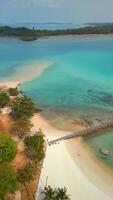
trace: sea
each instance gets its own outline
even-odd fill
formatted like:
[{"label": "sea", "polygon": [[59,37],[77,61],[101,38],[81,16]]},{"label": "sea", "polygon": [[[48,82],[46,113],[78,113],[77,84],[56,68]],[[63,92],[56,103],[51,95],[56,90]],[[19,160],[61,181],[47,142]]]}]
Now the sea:
[{"label": "sea", "polygon": [[58,30],[63,29],[72,29],[77,28],[84,27],[88,25],[89,26],[88,24],[80,23],[69,23],[71,22],[67,23],[51,22],[47,22],[49,23],[0,23],[0,26],[4,26],[17,27],[15,28],[20,27],[24,27],[28,28],[33,29],[33,28],[43,30],[56,30],[60,29]]},{"label": "sea", "polygon": [[[23,64],[26,68],[28,63],[39,63],[42,61],[50,61],[52,64],[46,68],[40,76],[35,77],[35,79],[20,85],[23,92],[33,98],[38,107],[41,111],[43,116],[51,122],[55,127],[62,128],[62,122],[63,124],[64,128],[70,130],[72,124],[76,124],[77,120],[83,120],[93,125],[108,120],[113,119],[113,36],[106,36],[98,37],[82,37],[76,38],[72,37],[66,38],[47,38],[29,42],[22,41],[16,38],[0,38],[0,80],[2,81],[7,79],[16,73],[17,69],[21,71]],[[94,151],[98,159],[102,159],[109,166],[113,166],[113,129],[109,131],[105,131],[101,134],[92,136],[88,136],[86,140]],[[110,153],[108,157],[104,158],[100,156],[100,148],[108,149]]]}]

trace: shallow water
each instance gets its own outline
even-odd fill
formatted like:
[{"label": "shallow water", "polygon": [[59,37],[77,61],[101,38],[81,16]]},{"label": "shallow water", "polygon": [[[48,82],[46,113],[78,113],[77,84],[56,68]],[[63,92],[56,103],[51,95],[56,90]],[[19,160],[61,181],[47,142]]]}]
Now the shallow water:
[{"label": "shallow water", "polygon": [[[107,130],[94,135],[85,137],[84,140],[85,138],[85,143],[86,141],[93,152],[94,152],[97,158],[98,159],[102,161],[105,165],[111,167],[109,168],[113,169],[113,129],[109,129]],[[105,149],[109,151],[109,155],[107,156],[105,156],[100,153],[100,149]]]},{"label": "shallow water", "polygon": [[113,37],[105,37],[101,38],[82,38],[76,39],[72,38],[68,39],[41,39],[36,41],[30,42],[24,42],[17,39],[7,39],[0,38],[0,78],[3,79],[12,75],[12,74],[16,75],[16,69],[20,69],[20,73],[23,66],[27,67],[27,63],[33,63],[37,61],[41,61],[46,60],[54,62],[43,73],[43,74],[32,81],[23,85],[22,88],[24,92],[33,97],[38,106],[47,112],[42,113],[48,118],[52,120],[53,116],[63,118],[64,116],[74,118],[81,118],[92,121],[97,122],[101,120],[106,120],[112,118],[113,104]]},{"label": "shallow water", "polygon": [[[101,39],[85,39],[53,40],[49,40],[41,41],[37,42],[37,48],[42,50],[41,48],[44,44],[43,59],[48,59],[52,60],[54,64],[46,69],[42,75],[36,79],[31,82],[24,84],[22,88],[26,93],[33,97],[40,107],[48,109],[48,111],[52,110],[52,113],[54,110],[54,115],[60,113],[62,116],[67,115],[73,118],[84,118],[92,120],[92,121],[105,120],[112,117],[113,105],[113,38],[107,38]],[[50,111],[48,117],[50,120],[53,116]]]}]

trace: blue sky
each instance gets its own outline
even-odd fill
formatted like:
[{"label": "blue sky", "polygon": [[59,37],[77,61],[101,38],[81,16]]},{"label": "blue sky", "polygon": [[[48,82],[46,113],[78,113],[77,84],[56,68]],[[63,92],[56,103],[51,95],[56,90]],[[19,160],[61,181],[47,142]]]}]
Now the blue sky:
[{"label": "blue sky", "polygon": [[29,23],[36,22],[72,22],[76,23],[93,22],[113,22],[113,0],[0,0],[0,22],[5,22],[9,23],[14,22],[31,22]]}]

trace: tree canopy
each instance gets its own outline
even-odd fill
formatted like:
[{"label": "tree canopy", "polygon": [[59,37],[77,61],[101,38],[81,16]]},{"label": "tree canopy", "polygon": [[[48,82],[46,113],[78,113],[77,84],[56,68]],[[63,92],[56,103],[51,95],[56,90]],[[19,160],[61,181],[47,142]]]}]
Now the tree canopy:
[{"label": "tree canopy", "polygon": [[0,95],[0,108],[3,108],[9,105],[10,101],[10,99],[9,95],[5,92],[2,92],[1,90]]},{"label": "tree canopy", "polygon": [[31,160],[40,161],[44,158],[45,154],[44,149],[44,144],[45,142],[44,137],[41,131],[37,132],[36,133],[36,134],[32,136],[27,137],[24,139],[25,149],[26,153]]},{"label": "tree canopy", "polygon": [[55,191],[56,195],[55,196],[56,200],[70,200],[68,193],[67,195],[67,190],[64,186],[64,188],[56,188]]},{"label": "tree canopy", "polygon": [[12,127],[11,128],[11,133],[13,133],[13,134],[18,136],[20,138],[24,138],[30,134],[32,126],[33,126],[29,119],[27,120],[18,120],[14,122]]},{"label": "tree canopy", "polygon": [[1,200],[7,193],[12,193],[16,191],[18,187],[18,185],[16,179],[16,174],[13,168],[9,163],[5,162],[1,163],[0,164],[0,196]]},{"label": "tree canopy", "polygon": [[17,120],[23,120],[28,119],[32,116],[35,111],[35,105],[31,98],[30,98],[26,96],[21,96],[23,97],[20,97],[15,101],[12,103],[12,110],[11,114],[14,119]]},{"label": "tree canopy", "polygon": [[9,87],[8,92],[11,96],[18,96],[19,92],[17,88],[10,88]]},{"label": "tree canopy", "polygon": [[33,175],[32,172],[33,172],[32,165],[31,164],[27,164],[25,167],[19,170],[17,175],[17,179],[20,183],[24,184],[28,183],[31,179]]},{"label": "tree canopy", "polygon": [[17,143],[6,134],[4,133],[5,134],[1,134],[0,137],[0,162],[6,161],[9,162],[13,160],[17,152]]},{"label": "tree canopy", "polygon": [[49,199],[54,200],[55,200],[55,190],[50,186],[48,186],[44,188],[44,191],[42,191],[42,194],[44,194],[44,196],[43,200],[51,200]]},{"label": "tree canopy", "polygon": [[44,194],[43,200],[70,200],[68,193],[67,195],[67,190],[64,186],[64,188],[57,188],[53,189],[51,186],[47,186],[47,188],[46,186],[42,192],[42,194]]}]

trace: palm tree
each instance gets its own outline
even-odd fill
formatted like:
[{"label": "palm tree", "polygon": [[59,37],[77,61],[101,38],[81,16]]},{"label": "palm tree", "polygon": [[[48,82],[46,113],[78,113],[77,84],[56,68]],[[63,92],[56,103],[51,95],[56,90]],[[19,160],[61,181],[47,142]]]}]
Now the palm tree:
[{"label": "palm tree", "polygon": [[70,200],[68,193],[67,195],[67,190],[64,186],[64,188],[59,188],[55,189],[55,195],[56,193],[55,198],[57,200]]},{"label": "palm tree", "polygon": [[53,190],[51,186],[46,186],[48,187],[45,187],[43,192],[41,193],[45,195],[44,196],[43,200],[56,200],[55,195],[55,190]]}]

